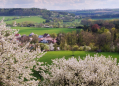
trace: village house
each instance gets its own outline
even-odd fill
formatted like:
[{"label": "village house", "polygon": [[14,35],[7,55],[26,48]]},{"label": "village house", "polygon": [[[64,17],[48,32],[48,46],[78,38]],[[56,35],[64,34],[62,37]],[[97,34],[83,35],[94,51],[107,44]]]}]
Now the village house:
[{"label": "village house", "polygon": [[33,32],[29,34],[29,38],[30,37],[35,34]]},{"label": "village house", "polygon": [[53,39],[50,35],[45,33],[44,35],[40,35],[38,36],[39,40],[39,42],[44,43],[56,43],[56,39]]},{"label": "village house", "polygon": [[49,26],[45,25],[42,27],[47,28],[53,28],[53,26],[51,25]]},{"label": "village house", "polygon": [[[52,43],[54,44],[55,42],[56,44],[56,39],[52,38],[50,35],[45,33],[44,35],[40,35],[38,36],[39,40],[39,43],[50,43],[48,44]],[[20,41],[20,38],[24,36],[25,36],[27,35],[22,35],[22,36],[19,34],[15,34],[15,39],[14,37],[13,41]],[[29,38],[33,38],[31,37],[35,34],[33,32],[29,34]]]},{"label": "village house", "polygon": [[19,34],[15,34],[15,38],[20,38],[22,36]]}]

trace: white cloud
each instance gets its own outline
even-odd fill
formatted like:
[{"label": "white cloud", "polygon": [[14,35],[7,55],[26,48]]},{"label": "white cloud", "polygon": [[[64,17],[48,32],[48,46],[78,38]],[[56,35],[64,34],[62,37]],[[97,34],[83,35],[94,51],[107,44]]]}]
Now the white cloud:
[{"label": "white cloud", "polygon": [[22,8],[29,8],[33,7],[40,8],[45,8],[50,10],[51,9],[85,9],[83,8],[87,9],[91,9],[104,8],[112,8],[110,7],[115,8],[119,8],[119,4],[118,6],[119,0],[0,0],[0,8],[11,8],[15,7]]}]

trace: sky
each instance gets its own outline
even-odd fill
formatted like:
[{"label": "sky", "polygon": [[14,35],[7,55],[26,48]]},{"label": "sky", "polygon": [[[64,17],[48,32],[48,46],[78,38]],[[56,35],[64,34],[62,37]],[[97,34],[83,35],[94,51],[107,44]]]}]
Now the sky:
[{"label": "sky", "polygon": [[119,0],[0,0],[0,8],[38,8],[50,10],[79,10],[94,9],[107,9],[107,8],[111,9],[115,8],[119,8]]}]

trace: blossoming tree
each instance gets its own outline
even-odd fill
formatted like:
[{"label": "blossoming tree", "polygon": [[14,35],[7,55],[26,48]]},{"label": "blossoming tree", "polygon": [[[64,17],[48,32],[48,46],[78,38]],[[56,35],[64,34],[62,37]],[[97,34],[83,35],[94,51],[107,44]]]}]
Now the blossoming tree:
[{"label": "blossoming tree", "polygon": [[[43,53],[39,55],[39,53],[41,53],[40,49],[37,49],[37,53],[36,51],[30,52],[28,51],[31,51],[27,49],[28,44],[29,46],[29,42],[23,47],[21,48],[18,43],[17,41],[16,43],[10,40],[14,39],[15,34],[18,33],[18,30],[14,29],[10,29],[10,28],[5,26],[7,25],[2,21],[0,23],[0,82],[1,82],[6,86],[6,85],[9,86],[38,86],[38,82],[39,82],[38,80],[34,80],[35,78],[36,77],[29,75],[32,74],[31,68],[32,69],[34,65],[38,65],[39,63],[39,65],[42,63],[35,61],[37,60],[34,60],[36,57],[39,58],[46,53]],[[27,81],[23,80],[26,79],[27,79]]]},{"label": "blossoming tree", "polygon": [[52,60],[53,61],[52,65],[42,67],[43,69],[44,70],[49,72],[47,72],[42,71],[42,73],[41,73],[44,78],[44,81],[40,83],[44,86],[118,86],[119,84],[119,62],[117,66],[117,60],[110,57],[106,58],[105,56],[98,56],[97,54],[93,57],[87,54],[86,59],[85,57],[83,61],[80,57],[78,60],[75,58],[70,58],[67,60],[64,58]]}]

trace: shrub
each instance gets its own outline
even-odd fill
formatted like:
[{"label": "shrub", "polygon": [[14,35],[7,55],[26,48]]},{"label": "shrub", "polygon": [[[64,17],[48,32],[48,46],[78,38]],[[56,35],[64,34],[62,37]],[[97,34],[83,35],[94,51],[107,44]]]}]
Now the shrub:
[{"label": "shrub", "polygon": [[79,46],[78,45],[74,45],[76,46],[73,46],[73,51],[78,51],[79,50]]},{"label": "shrub", "polygon": [[91,50],[91,47],[89,46],[81,46],[80,45],[79,50],[81,51],[85,50],[83,51],[87,51]]},{"label": "shrub", "polygon": [[47,50],[45,51],[49,50],[49,49],[48,45],[43,43],[39,43],[40,45],[41,51]]},{"label": "shrub", "polygon": [[95,46],[95,43],[90,43],[89,45],[91,49],[91,51],[95,51],[99,49],[97,48],[99,47]]},{"label": "shrub", "polygon": [[21,37],[20,40],[22,43],[26,43],[30,41],[30,38],[27,36],[25,35]]},{"label": "shrub", "polygon": [[119,62],[117,65],[117,61],[115,57],[115,59],[110,58],[112,57],[105,58],[103,55],[99,56],[97,54],[93,57],[89,55],[87,55],[83,61],[80,57],[78,60],[75,58],[70,58],[67,60],[64,58],[52,60],[54,62],[51,65],[47,66],[42,66],[42,69],[46,71],[47,70],[48,72],[41,71],[43,72],[41,73],[44,78],[44,81],[41,82],[40,85],[47,86],[118,86],[119,84]]},{"label": "shrub", "polygon": [[57,51],[57,43],[55,43],[54,46],[54,51]]},{"label": "shrub", "polygon": [[110,45],[109,44],[105,44],[105,46],[104,44],[102,48],[101,46],[101,50],[105,52],[109,52],[111,49],[110,50]]},{"label": "shrub", "polygon": [[119,46],[118,44],[115,48],[115,51],[118,52],[119,52]]},{"label": "shrub", "polygon": [[82,47],[81,45],[79,48],[79,51],[83,51],[84,49],[83,45]]},{"label": "shrub", "polygon": [[65,45],[65,50],[71,50],[70,45]]},{"label": "shrub", "polygon": [[46,52],[47,51],[49,50],[49,47],[46,43],[44,48]]},{"label": "shrub", "polygon": [[38,36],[35,34],[36,35],[32,35],[32,39],[31,44],[34,43],[34,44],[39,42]]}]

